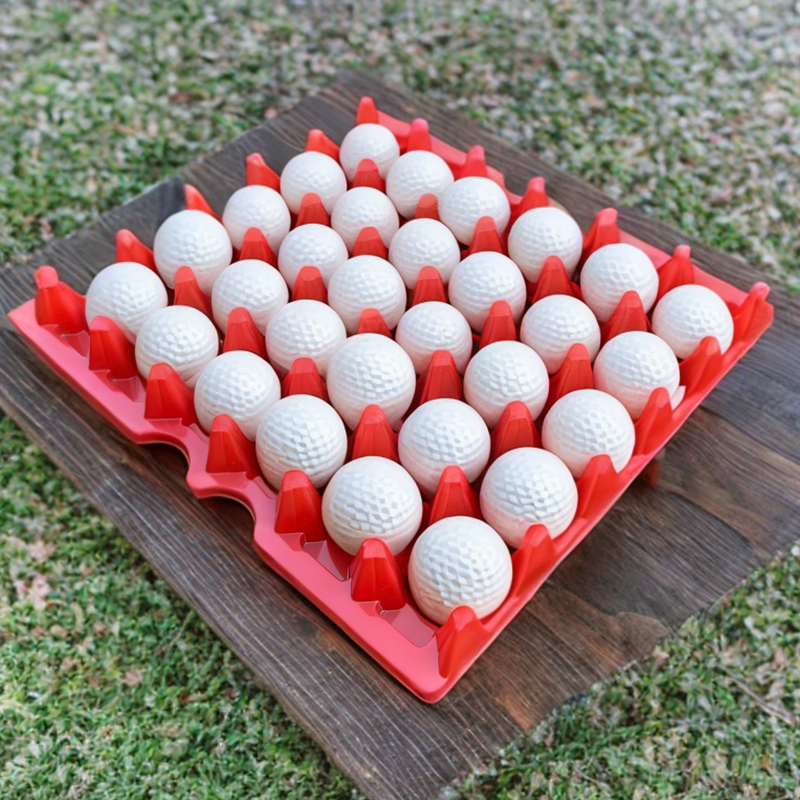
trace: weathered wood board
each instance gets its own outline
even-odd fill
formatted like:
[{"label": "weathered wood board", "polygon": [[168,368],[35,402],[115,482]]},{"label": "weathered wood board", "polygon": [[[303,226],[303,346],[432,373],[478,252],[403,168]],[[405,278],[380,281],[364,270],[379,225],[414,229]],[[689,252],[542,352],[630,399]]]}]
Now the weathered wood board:
[{"label": "weathered wood board", "polygon": [[[152,565],[200,614],[337,763],[373,798],[432,798],[455,777],[482,762],[565,699],[650,651],[657,640],[736,585],[752,570],[800,537],[800,302],[779,291],[772,294],[777,320],[756,346],[712,394],[667,448],[657,489],[636,484],[445,699],[433,707],[423,704],[390,678],[297,593],[263,565],[250,544],[251,522],[246,510],[223,500],[197,502],[185,485],[183,457],[166,447],[141,448],[127,442],[33,355],[5,318],[4,313],[33,296],[33,268],[50,262],[73,287],[84,292],[93,274],[114,259],[114,233],[125,226],[150,245],[160,219],[180,207],[181,189],[174,180],[113,211],[75,235],[49,245],[22,268],[4,270],[0,298],[0,404],[107,515]],[[359,97],[369,93],[382,109],[399,118],[427,117],[434,135],[464,150],[476,142],[485,146],[489,163],[508,174],[510,189],[520,192],[529,176],[544,175],[551,196],[571,211],[585,230],[598,209],[612,204],[599,190],[530,156],[513,150],[475,124],[439,109],[435,104],[386,87],[361,74],[346,73],[319,94],[185,170],[183,177],[198,187],[219,211],[230,193],[243,183],[243,157],[257,150],[277,170],[304,145],[308,128],[320,127],[338,142],[352,124]],[[693,259],[703,269],[746,290],[759,276],[753,269],[732,258],[694,244]],[[620,208],[620,227],[667,251],[686,240],[681,234],[631,209]]]}]

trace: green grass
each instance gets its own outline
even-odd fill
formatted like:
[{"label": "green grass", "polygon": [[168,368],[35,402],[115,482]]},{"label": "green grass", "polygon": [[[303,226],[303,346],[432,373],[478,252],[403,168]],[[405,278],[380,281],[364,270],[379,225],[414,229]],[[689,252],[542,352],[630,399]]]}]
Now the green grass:
[{"label": "green grass", "polygon": [[[800,286],[800,127],[797,94],[800,41],[793,3],[675,3],[479,2],[328,4],[314,0],[287,6],[252,0],[186,0],[165,4],[10,0],[0,30],[0,262],[14,265],[51,237],[65,235],[327,82],[340,67],[365,67],[485,122],[512,143],[536,152],[707,243],[749,259],[770,281]],[[0,422],[0,798],[344,798],[357,793],[198,619],[6,418]],[[800,550],[761,571],[710,615],[690,622],[646,663],[617,675],[556,714],[451,793],[453,797],[796,797],[799,784],[796,725],[800,688],[798,641]]]}]

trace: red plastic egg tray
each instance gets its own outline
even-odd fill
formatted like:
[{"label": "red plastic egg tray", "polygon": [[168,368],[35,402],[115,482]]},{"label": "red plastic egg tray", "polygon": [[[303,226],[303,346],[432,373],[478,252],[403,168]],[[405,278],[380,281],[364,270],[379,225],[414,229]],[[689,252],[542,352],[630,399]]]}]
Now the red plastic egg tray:
[{"label": "red plastic egg tray", "polygon": [[[182,449],[188,460],[187,484],[198,498],[224,496],[242,502],[254,515],[254,544],[262,559],[300,591],[412,692],[429,703],[441,699],[530,599],[560,562],[578,545],[716,385],[764,332],[774,318],[766,284],[757,283],[746,293],[704,272],[692,263],[688,246],[679,246],[671,256],[619,230],[615,209],[601,210],[585,237],[583,258],[607,243],[628,242],[646,251],[659,271],[659,297],[674,286],[694,282],[714,290],[729,305],[735,324],[733,343],[724,355],[710,336],[680,366],[684,397],[674,410],[665,389],[655,391],[637,425],[634,455],[623,471],[616,473],[607,456],[595,457],[578,483],[579,505],[575,521],[554,541],[541,526],[530,527],[520,548],[513,553],[513,582],[509,596],[498,610],[481,621],[466,607],[456,609],[441,627],[421,617],[410,598],[405,576],[410,548],[395,558],[380,540],[366,540],[355,558],[345,554],[327,536],[320,516],[320,496],[302,472],[288,472],[276,495],[261,478],[253,446],[229,416],[216,417],[209,435],[200,430],[194,411],[192,392],[167,365],[155,365],[147,382],[138,376],[132,346],[112,321],[99,317],[87,328],[83,297],[60,280],[53,266],[36,271],[36,297],[8,315],[39,356],[121,432],[137,444],[166,443]],[[378,111],[370,98],[361,100],[356,122],[379,122],[393,131],[403,151],[428,148],[445,159],[457,178],[472,174],[491,178],[505,188],[504,176],[487,165],[480,146],[463,153],[432,136],[424,119],[406,123]],[[480,516],[477,492],[458,467],[446,468],[433,501],[425,505],[424,525],[451,515]],[[351,437],[349,458],[372,454],[397,459],[397,438],[378,406],[369,406]],[[510,403],[492,436],[492,459],[514,447],[540,445],[539,429],[522,402]],[[448,353],[441,350],[419,382],[413,407],[437,396],[463,399],[461,380]],[[547,408],[565,392],[592,386],[591,362],[583,345],[575,345],[551,384]],[[246,310],[237,308],[232,314],[222,350],[247,349],[266,357],[264,341]],[[625,330],[647,330],[650,324],[636,293],[630,292],[602,328],[603,341]],[[283,394],[308,393],[327,399],[324,382],[310,359],[298,359],[283,382]],[[529,286],[529,302],[554,293],[581,294],[557,258],[550,258],[537,284]],[[210,300],[199,289],[190,267],[178,272],[172,303],[195,306],[210,316]],[[498,302],[475,346],[518,336],[507,304]],[[135,260],[154,269],[152,251],[128,230],[117,232],[117,260]],[[523,197],[509,193],[513,220],[526,209],[549,204],[542,178],[532,178]],[[426,266],[409,301],[446,300],[446,290],[436,269]],[[325,301],[325,287],[317,268],[303,268],[292,290],[292,299],[309,298]],[[503,252],[506,244],[489,217],[480,222],[468,252],[491,249]],[[276,256],[259,230],[250,229],[236,258],[259,258],[275,265]],[[246,159],[246,181],[278,188],[280,178],[257,153]],[[294,223],[330,223],[318,195],[306,195]],[[387,254],[376,230],[367,228],[358,237],[354,253]],[[385,188],[374,162],[364,160],[351,184]],[[307,147],[337,157],[339,147],[318,129],[309,133]],[[377,311],[363,313],[359,330],[392,335]],[[197,189],[185,185],[186,206],[217,215]],[[418,205],[416,216],[437,217],[436,198],[426,195]]]}]

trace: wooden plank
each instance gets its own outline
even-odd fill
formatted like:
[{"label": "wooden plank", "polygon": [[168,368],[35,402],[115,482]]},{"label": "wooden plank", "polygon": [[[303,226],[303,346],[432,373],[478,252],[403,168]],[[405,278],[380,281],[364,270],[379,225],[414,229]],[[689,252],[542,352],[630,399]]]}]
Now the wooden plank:
[{"label": "wooden plank", "polygon": [[[197,502],[185,487],[183,457],[166,448],[138,448],[125,441],[32,355],[3,318],[0,334],[0,403],[212,627],[329,754],[372,797],[422,798],[436,795],[445,784],[487,758],[569,696],[650,651],[655,641],[738,583],[750,571],[800,535],[796,508],[800,499],[800,375],[784,366],[800,361],[800,302],[776,291],[777,321],[750,355],[723,382],[667,449],[658,489],[635,485],[445,700],[431,708],[415,700],[347,640],[323,616],[261,564],[250,545],[250,521],[246,511],[224,500]],[[613,204],[598,189],[511,148],[475,125],[418,98],[387,88],[360,74],[344,74],[322,93],[190,167],[183,173],[218,209],[243,180],[243,157],[259,150],[276,170],[303,146],[308,128],[320,127],[338,141],[351,126],[358,97],[370,93],[381,108],[400,118],[427,117],[434,134],[460,147],[483,144],[491,164],[508,173],[510,189],[520,192],[527,177],[543,174],[552,197],[566,205],[585,229],[598,209]],[[51,262],[69,283],[83,291],[96,271],[112,260],[114,231],[127,226],[149,244],[159,221],[182,205],[179,183],[171,181],[105,216],[81,232],[51,245],[25,266],[4,271],[3,312],[31,297],[33,268]],[[702,268],[744,288],[760,277],[744,263],[695,244],[692,255]],[[686,238],[634,210],[622,208],[621,223],[628,231],[668,251]]]}]

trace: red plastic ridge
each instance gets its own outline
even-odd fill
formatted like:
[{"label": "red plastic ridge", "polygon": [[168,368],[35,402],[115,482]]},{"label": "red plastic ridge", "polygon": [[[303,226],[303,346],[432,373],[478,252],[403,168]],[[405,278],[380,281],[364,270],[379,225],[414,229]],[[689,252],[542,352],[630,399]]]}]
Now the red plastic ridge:
[{"label": "red plastic ridge", "polygon": [[538,524],[528,528],[520,546],[512,555],[512,565],[513,575],[511,588],[509,594],[516,594],[530,590],[543,581],[556,564],[557,556],[553,541],[546,527]]},{"label": "red plastic ridge", "polygon": [[326,226],[330,226],[330,218],[320,197],[317,193],[312,192],[308,192],[302,198],[294,228],[306,224],[318,224]]},{"label": "red plastic ridge", "polygon": [[577,390],[594,388],[593,376],[591,360],[586,346],[581,343],[576,343],[571,347],[558,371],[551,376],[548,399],[543,411],[544,415],[556,401],[570,392]]},{"label": "red plastic ridge", "polygon": [[227,328],[223,342],[223,352],[226,353],[231,351],[240,350],[251,352],[266,360],[267,356],[265,338],[256,325],[249,311],[242,307],[237,307],[230,312],[228,319]]},{"label": "red plastic ridge", "polygon": [[706,336],[699,344],[693,353],[680,363],[681,384],[686,386],[686,397],[696,392],[703,392],[716,382],[718,373],[721,368],[723,358],[718,341],[715,336]]},{"label": "red plastic ridge", "polygon": [[504,300],[494,301],[491,307],[480,337],[479,349],[499,341],[517,341],[517,331],[512,311],[508,302]]},{"label": "red plastic ridge", "polygon": [[476,224],[471,242],[464,256],[464,258],[477,252],[492,251],[500,253],[504,253],[503,243],[494,218],[490,216],[485,216],[480,218]]},{"label": "red plastic ridge", "polygon": [[157,273],[154,257],[152,249],[143,244],[129,229],[122,229],[117,232],[115,239],[116,251],[115,256],[116,262],[124,262],[128,261],[142,264]]},{"label": "red plastic ridge", "polygon": [[221,220],[220,216],[216,213],[200,191],[195,186],[188,184],[184,184],[185,205],[187,210],[195,210],[207,213],[219,221]]},{"label": "red plastic ridge", "polygon": [[465,659],[471,660],[474,656],[476,646],[485,639],[486,632],[484,627],[472,609],[466,606],[458,606],[450,615],[447,621],[437,631],[435,636],[438,649],[438,665],[440,675],[445,678],[456,672]]},{"label": "red plastic ridge", "polygon": [[606,499],[614,490],[618,482],[618,475],[609,456],[605,454],[593,456],[581,476],[577,481],[578,496],[579,498],[576,519],[588,519],[595,515],[602,506]]},{"label": "red plastic ridge", "polygon": [[363,541],[350,567],[351,597],[355,602],[377,602],[383,610],[400,609],[407,603],[407,597],[402,574],[395,558],[383,540],[376,538],[371,538]]},{"label": "red plastic ridge", "polygon": [[438,197],[431,193],[426,193],[420,197],[414,215],[414,219],[427,218],[439,221]]},{"label": "red plastic ridge", "polygon": [[60,280],[57,271],[51,266],[42,266],[36,270],[34,277],[37,289],[35,297],[35,314],[37,322],[40,326],[55,325],[61,333],[77,333],[86,329],[85,304],[85,297]]},{"label": "red plastic ridge", "polygon": [[432,151],[431,137],[428,124],[426,120],[421,118],[416,118],[410,123],[406,145],[406,152],[419,150]]},{"label": "red plastic ridge", "polygon": [[398,448],[398,435],[392,428],[382,408],[374,403],[366,407],[362,413],[352,438],[352,451],[351,460],[367,456],[376,456],[386,458],[399,463]]},{"label": "red plastic ridge", "polygon": [[609,244],[615,244],[620,242],[620,233],[617,222],[619,213],[613,208],[607,208],[599,211],[589,230],[585,236],[580,264],[583,264],[590,254],[598,249]]},{"label": "red plastic ridge", "polygon": [[766,302],[771,288],[763,282],[757,282],[753,286],[745,299],[733,313],[734,329],[734,339],[738,340],[758,335],[756,331],[769,324],[773,317],[773,308]]},{"label": "red plastic ridge", "polygon": [[360,231],[354,243],[352,250],[352,256],[367,255],[371,255],[386,259],[388,258],[388,250],[376,228],[372,226],[367,226]]},{"label": "red plastic ridge", "polygon": [[276,513],[274,525],[275,532],[279,534],[302,533],[307,542],[323,541],[327,535],[322,519],[320,494],[303,471],[291,470],[285,473],[277,496]]},{"label": "red plastic ridge", "polygon": [[326,386],[313,360],[307,357],[301,357],[294,361],[289,371],[282,381],[282,397],[300,394],[306,394],[315,396],[327,402],[329,400]]},{"label": "red plastic ridge", "polygon": [[524,213],[535,208],[546,207],[550,206],[550,201],[546,191],[546,185],[543,177],[538,176],[533,178],[529,181],[525,192],[519,202],[512,208],[512,212],[509,224],[509,228]]},{"label": "red plastic ridge", "polygon": [[381,175],[377,164],[373,159],[365,158],[360,161],[358,165],[354,176],[351,183],[351,188],[360,187],[368,187],[376,189],[381,192],[385,192],[385,180]]},{"label": "red plastic ridge", "polygon": [[182,266],[176,271],[174,285],[174,305],[188,306],[199,310],[213,320],[211,298],[203,293],[200,288],[193,270],[187,266]]},{"label": "red plastic ridge", "polygon": [[650,323],[644,311],[641,298],[636,291],[631,290],[625,293],[611,316],[606,322],[601,324],[601,340],[603,344],[621,333],[632,331],[639,331],[646,332],[650,331]]},{"label": "red plastic ridge", "polygon": [[694,267],[691,261],[691,251],[689,245],[678,245],[675,249],[673,256],[658,269],[658,276],[659,282],[656,303],[667,293],[676,287],[694,282]]},{"label": "red plastic ridge", "polygon": [[236,422],[229,415],[221,414],[213,419],[209,436],[209,445],[205,471],[210,474],[229,473],[244,473],[247,479],[253,479],[260,474],[254,443],[245,436]]},{"label": "red plastic ridge", "polygon": [[477,519],[481,518],[479,501],[477,492],[469,483],[462,468],[455,465],[444,467],[430,509],[428,520],[428,525],[432,525],[444,518],[456,516],[469,516]]},{"label": "red plastic ridge", "polygon": [[444,284],[442,280],[440,272],[434,266],[425,266],[419,272],[412,297],[411,306],[414,306],[424,302],[447,302],[447,296]]},{"label": "red plastic ridge", "polygon": [[390,329],[378,310],[373,308],[369,308],[363,310],[360,316],[357,331],[358,334],[371,333],[383,335],[392,338],[392,334]]},{"label": "red plastic ridge", "polygon": [[452,354],[446,350],[438,350],[433,353],[427,369],[418,379],[413,408],[430,400],[446,398],[464,400],[462,378],[458,371]]},{"label": "red plastic ridge", "polygon": [[465,161],[461,167],[457,176],[458,180],[465,177],[478,177],[489,178],[484,148],[479,145],[474,145],[467,152]]},{"label": "red plastic ridge", "polygon": [[305,151],[310,151],[319,152],[332,158],[338,162],[339,154],[339,146],[320,129],[311,129],[308,134],[305,147]]},{"label": "red plastic ridge", "polygon": [[546,297],[553,295],[568,295],[579,299],[583,299],[578,284],[572,281],[561,259],[557,256],[549,256],[545,261],[540,271],[538,281],[534,283],[527,282],[528,292],[528,301],[531,305]]},{"label": "red plastic ridge", "polygon": [[136,364],[134,343],[130,342],[118,325],[112,319],[102,316],[96,316],[92,321],[89,327],[90,342],[89,349],[89,369],[93,371],[108,370],[111,379],[126,379],[136,376],[138,372]]},{"label": "red plastic ridge", "polygon": [[529,409],[522,401],[516,400],[507,405],[491,435],[491,456],[490,463],[503,454],[511,450],[523,447],[541,447],[541,437],[535,426]]},{"label": "red plastic ridge", "polygon": [[652,393],[644,410],[638,419],[634,421],[635,433],[635,440],[634,455],[642,455],[659,446],[663,436],[663,431],[671,422],[673,413],[670,395],[665,387],[658,387]]},{"label": "red plastic ridge", "polygon": [[197,422],[197,418],[194,407],[193,390],[186,385],[171,366],[165,363],[158,363],[151,368],[146,384],[144,418],[150,420],[179,420],[187,426]]},{"label": "red plastic ridge", "polygon": [[246,185],[261,185],[272,189],[280,193],[280,177],[265,161],[263,157],[260,153],[253,153],[245,159],[245,181]]},{"label": "red plastic ridge", "polygon": [[317,267],[308,265],[301,268],[295,280],[295,283],[291,293],[293,301],[302,299],[315,300],[320,302],[327,303],[327,290],[321,274]]},{"label": "red plastic ridge", "polygon": [[253,259],[263,261],[276,268],[278,263],[277,256],[271,247],[262,230],[256,227],[251,227],[245,233],[243,240],[241,249],[235,252],[234,261]]},{"label": "red plastic ridge", "polygon": [[356,118],[356,125],[368,123],[379,124],[379,116],[377,108],[373,98],[367,96],[363,96],[360,101],[357,109]]}]

